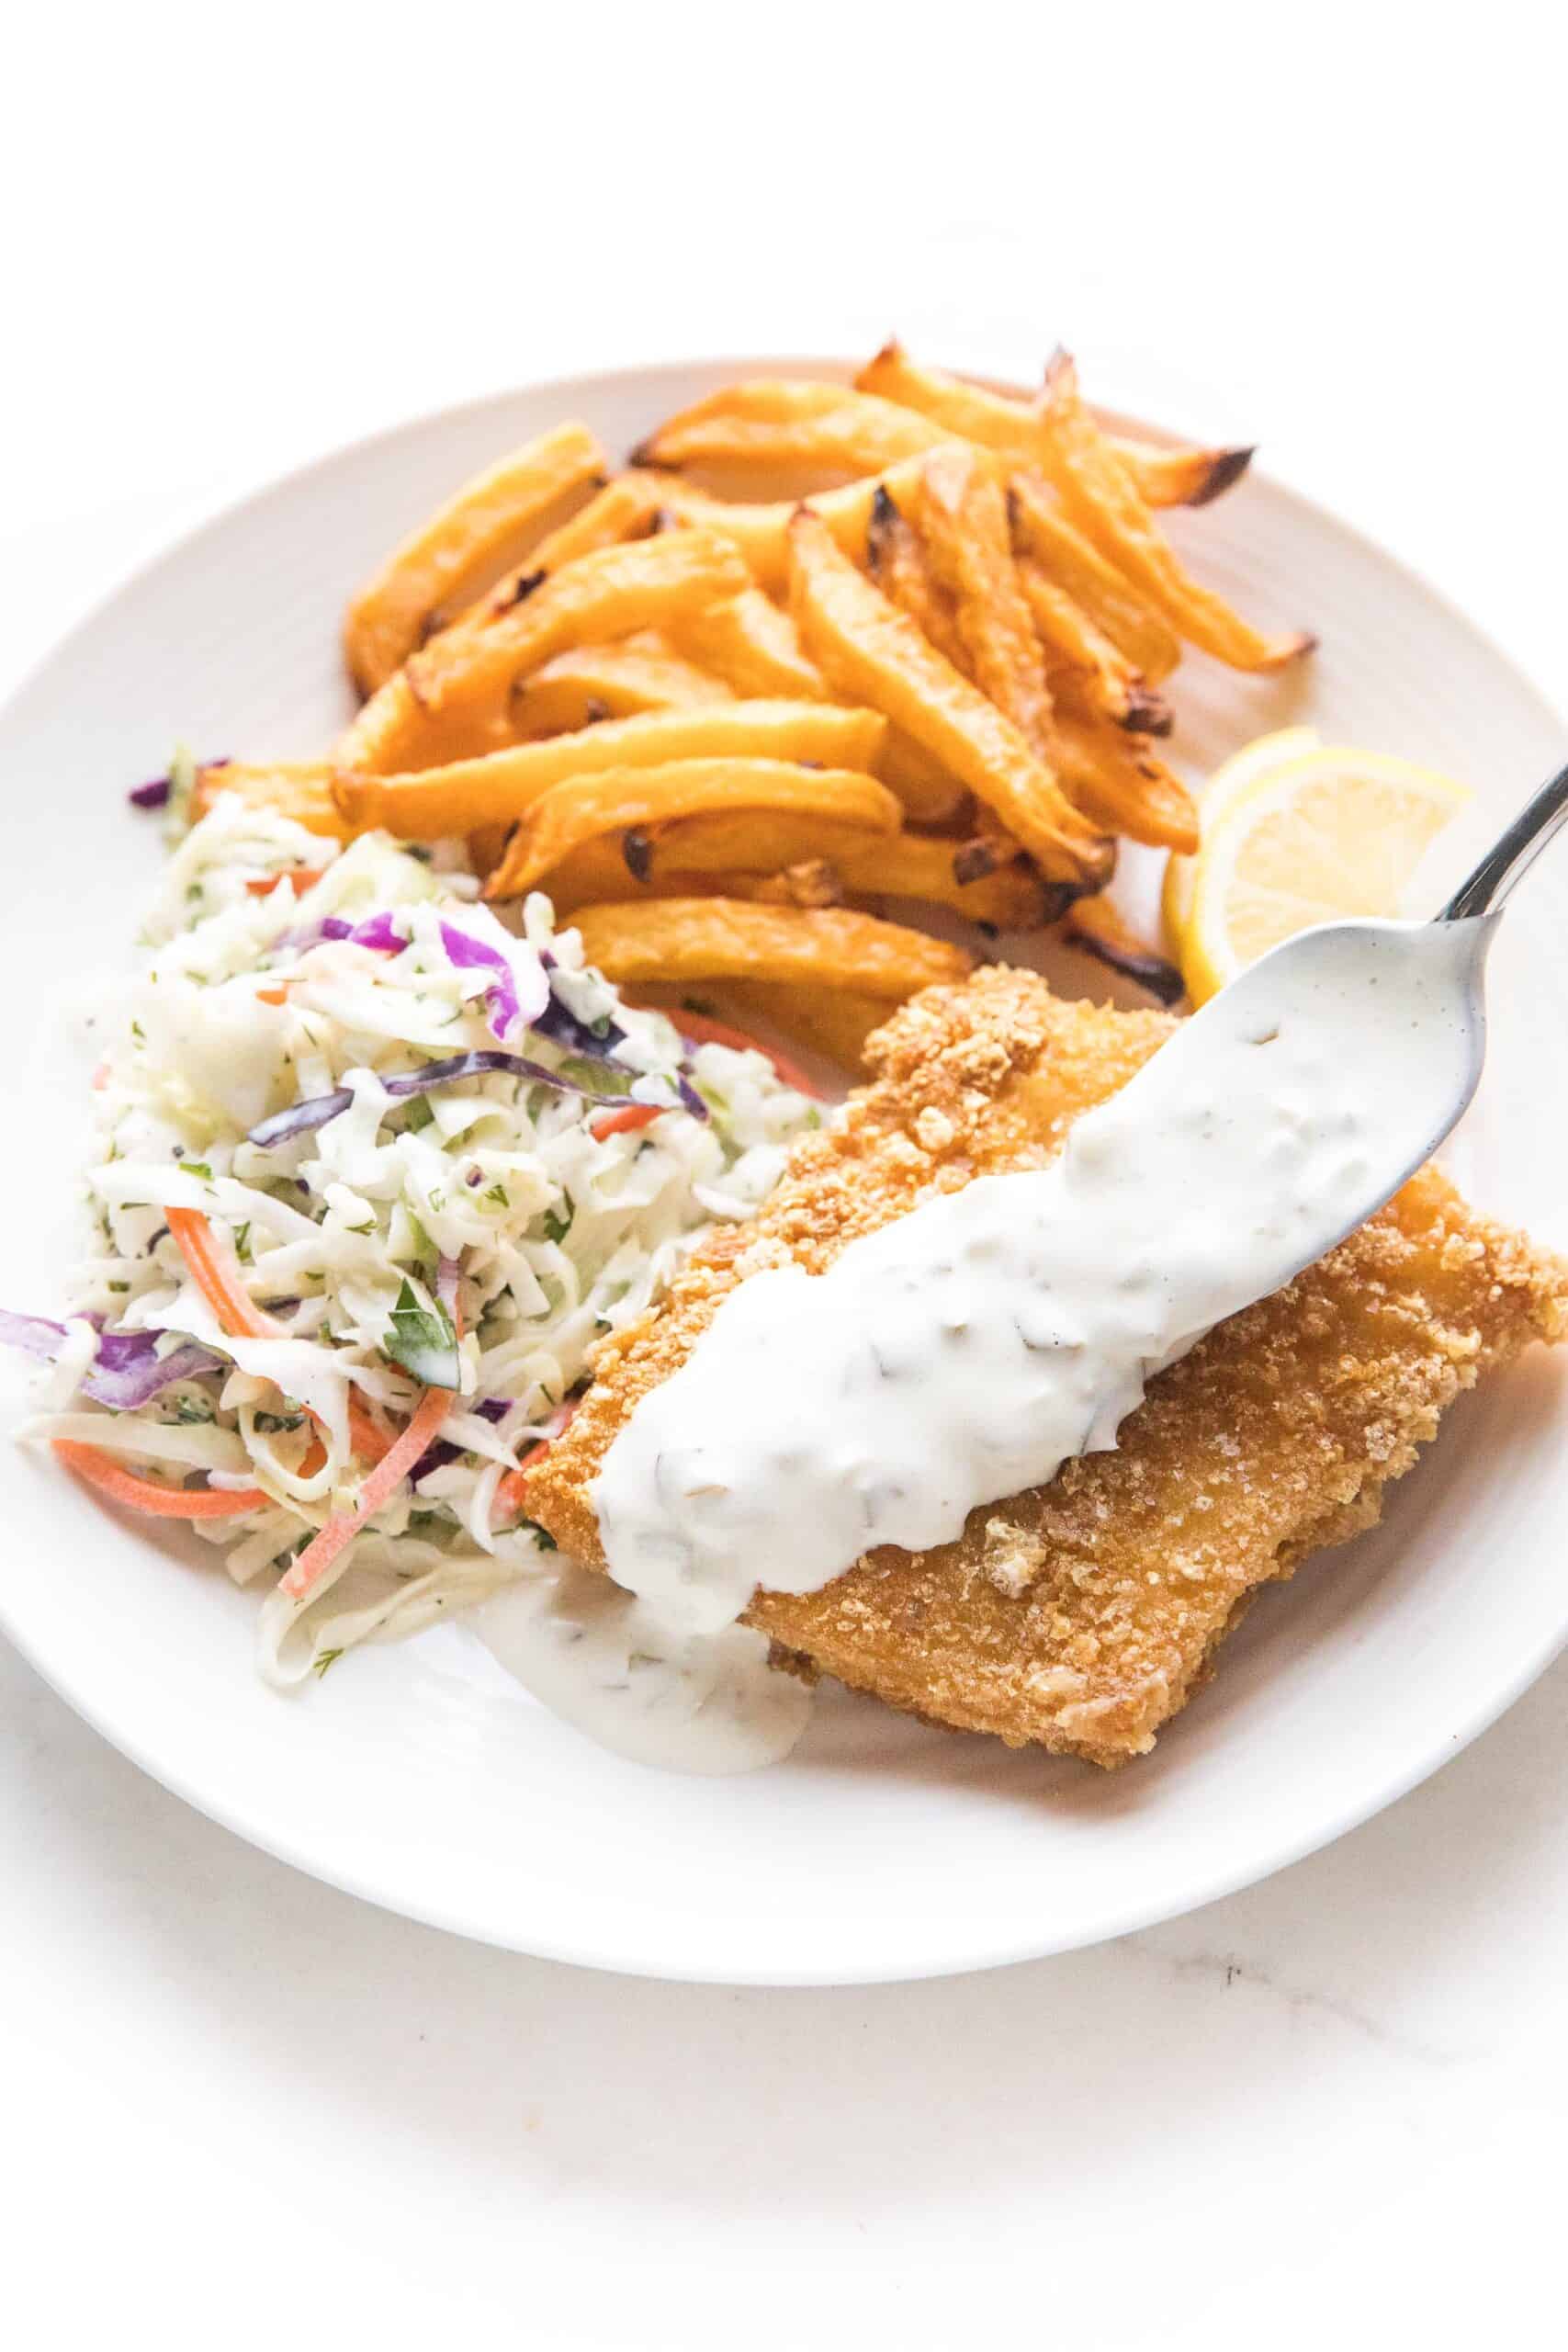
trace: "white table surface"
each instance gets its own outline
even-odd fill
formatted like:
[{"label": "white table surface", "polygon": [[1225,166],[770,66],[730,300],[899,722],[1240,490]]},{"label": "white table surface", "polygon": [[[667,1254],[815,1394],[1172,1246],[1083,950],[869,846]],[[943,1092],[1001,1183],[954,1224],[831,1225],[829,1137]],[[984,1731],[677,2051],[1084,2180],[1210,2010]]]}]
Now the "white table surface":
[{"label": "white table surface", "polygon": [[[253,1852],[142,1778],[0,1649],[0,2333],[28,2347],[154,2333],[164,2345],[445,2340],[593,2347],[1054,2342],[1086,2346],[1499,2342],[1559,2296],[1568,1908],[1568,1663],[1433,1782],[1333,1849],[1201,1915],[1095,1952],[950,1983],[835,1993],[735,1992],[633,1983],[501,1955],[381,1915]],[[142,552],[229,495],[368,427],[522,377],[699,350],[869,349],[893,327],[931,355],[1028,374],[1060,334],[1079,348],[1090,388],[1182,385],[1180,424],[1260,433],[1278,462],[1440,582],[1567,705],[1559,108],[1532,9],[1502,5],[1456,20],[1399,6],[1083,11],[862,9],[595,11],[350,9],[61,6],[12,36],[1,169],[12,346],[0,448],[0,667],[10,680]]]}]

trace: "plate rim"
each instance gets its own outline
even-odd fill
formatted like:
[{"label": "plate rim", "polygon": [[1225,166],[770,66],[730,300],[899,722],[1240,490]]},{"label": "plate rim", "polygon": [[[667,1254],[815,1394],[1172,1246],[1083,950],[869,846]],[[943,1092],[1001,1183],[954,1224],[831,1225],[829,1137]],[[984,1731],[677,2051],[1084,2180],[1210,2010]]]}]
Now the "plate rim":
[{"label": "plate rim", "polygon": [[[243,1807],[205,1792],[180,1768],[164,1761],[137,1732],[111,1723],[89,1696],[76,1689],[59,1646],[37,1643],[18,1625],[0,1580],[0,1629],[47,1686],[108,1746],[197,1813],[272,1859],[376,1907],[498,1951],[651,1981],[801,1988],[908,1982],[976,1973],[1083,1950],[1195,1913],[1326,1849],[1433,1778],[1511,1708],[1568,1646],[1568,1617],[1448,1733],[1441,1754],[1404,1765],[1320,1824],[1274,1851],[1264,1865],[1245,1858],[1214,1871],[1197,1891],[1155,1904],[1130,1900],[1099,1923],[1047,1937],[1023,1930],[999,1948],[994,1934],[976,1951],[953,1939],[945,1954],[892,1966],[886,1958],[795,1967],[641,1960],[531,1928],[525,1942],[466,1917],[458,1905],[389,1893],[362,1879],[352,1865],[258,1825]],[[10,720],[127,594],[274,501],[360,454],[388,450],[401,438],[502,411],[521,395],[558,395],[564,404],[605,390],[703,373],[823,372],[838,378],[853,363],[821,352],[696,353],[553,376],[529,376],[465,401],[416,411],[324,448],[241,492],[218,498],[173,534],[152,534],[144,549],[122,564],[13,683],[0,704],[0,726]],[[1420,569],[1302,483],[1290,467],[1257,469],[1258,481],[1387,567],[1484,649],[1559,732],[1568,731],[1562,707],[1537,675]],[[1108,413],[1168,443],[1179,436],[1167,427],[1145,424],[1119,401],[1098,403]]]}]

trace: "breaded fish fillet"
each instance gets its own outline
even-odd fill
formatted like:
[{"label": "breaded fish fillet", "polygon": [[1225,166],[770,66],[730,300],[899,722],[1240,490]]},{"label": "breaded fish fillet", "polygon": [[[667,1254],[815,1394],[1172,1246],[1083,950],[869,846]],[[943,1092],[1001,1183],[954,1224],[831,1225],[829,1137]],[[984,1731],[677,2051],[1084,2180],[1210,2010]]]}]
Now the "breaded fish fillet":
[{"label": "breaded fish fillet", "polygon": [[[1377,1521],[1384,1485],[1409,1470],[1445,1408],[1488,1367],[1568,1329],[1568,1267],[1470,1209],[1442,1176],[1427,1169],[1351,1238],[1281,1291],[1227,1320],[1150,1385],[1145,1403],[1122,1424],[1117,1451],[1070,1459],[1049,1484],[972,1512],[961,1540],[917,1555],[886,1546],[815,1594],[758,1593],[747,1619],[823,1672],[924,1716],[1114,1766],[1143,1751],[1204,1677],[1218,1644],[1258,1586]],[[606,1342],[579,1415],[532,1476],[529,1508],[570,1555],[603,1565],[590,1489],[609,1445],[640,1396],[680,1366],[728,1292],[749,1273],[792,1258],[819,1272],[850,1240],[911,1209],[927,1188],[955,1189],[977,1174],[1040,1166],[1057,1151],[1073,1119],[1122,1084],[1171,1031],[1171,1018],[1056,1001],[1036,975],[991,967],[962,986],[930,989],[903,1009],[871,1041],[874,1081],[851,1099],[841,1125],[797,1143],[782,1182],[755,1219],[705,1241],[658,1308]]]}]

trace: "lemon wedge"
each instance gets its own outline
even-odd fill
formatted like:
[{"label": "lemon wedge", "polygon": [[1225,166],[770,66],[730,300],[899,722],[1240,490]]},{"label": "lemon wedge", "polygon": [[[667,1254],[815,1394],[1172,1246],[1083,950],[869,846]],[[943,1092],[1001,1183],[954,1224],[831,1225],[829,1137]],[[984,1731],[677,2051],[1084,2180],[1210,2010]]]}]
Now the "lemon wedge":
[{"label": "lemon wedge", "polygon": [[1193,1002],[1201,1002],[1269,949],[1303,929],[1335,919],[1397,916],[1407,882],[1435,837],[1471,800],[1468,789],[1441,775],[1393,757],[1340,747],[1322,747],[1269,765],[1233,796],[1204,831],[1179,948],[1182,968]]},{"label": "lemon wedge", "polygon": [[[1321,740],[1314,727],[1301,726],[1278,730],[1250,742],[1216,769],[1202,789],[1200,809],[1201,838],[1206,842],[1227,811],[1253,785],[1283,762],[1317,747]],[[1199,855],[1173,853],[1167,858],[1161,910],[1168,944],[1179,956],[1195,891]]]}]

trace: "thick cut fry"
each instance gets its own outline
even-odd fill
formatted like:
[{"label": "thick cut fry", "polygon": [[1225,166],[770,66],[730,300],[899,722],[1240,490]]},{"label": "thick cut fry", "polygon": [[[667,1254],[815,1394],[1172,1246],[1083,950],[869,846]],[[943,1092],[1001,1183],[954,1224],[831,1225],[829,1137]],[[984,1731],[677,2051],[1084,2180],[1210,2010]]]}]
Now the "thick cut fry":
[{"label": "thick cut fry", "polygon": [[1156,736],[1171,732],[1171,709],[1066,590],[1051,578],[1034,557],[1025,554],[1017,559],[1018,579],[1037,635],[1047,654],[1060,656],[1080,677],[1092,706],[1118,726]]},{"label": "thick cut fry", "polygon": [[[620,900],[628,902],[644,899],[694,899],[707,895],[739,898],[773,895],[773,875],[735,871],[698,872],[675,868],[635,874],[626,863],[624,837],[607,834],[584,843],[552,869],[542,887],[551,901],[558,920],[581,906]],[[840,903],[842,892],[830,902]]]},{"label": "thick cut fry", "polygon": [[[830,689],[802,650],[794,622],[757,589],[711,605],[679,628],[681,644],[705,667],[739,694],[831,697]],[[938,825],[957,816],[965,797],[964,788],[903,731],[890,728],[874,766],[878,775],[897,791],[910,817],[919,823]],[[787,545],[787,524],[795,507],[777,509],[781,570]],[[874,502],[870,492],[856,508],[856,529],[861,529]],[[724,507],[709,500],[705,507],[726,514],[762,511]],[[844,530],[835,531],[842,545]]]},{"label": "thick cut fry", "polygon": [[345,828],[354,833],[382,828],[403,840],[431,841],[515,820],[567,779],[681,762],[753,758],[767,763],[818,763],[840,769],[866,769],[881,745],[885,724],[875,712],[825,704],[760,701],[642,713],[542,741],[520,744],[481,759],[409,775],[378,776],[341,771],[333,781],[332,801]]},{"label": "thick cut fry", "polygon": [[1037,929],[1061,914],[1060,893],[1043,880],[1027,861],[1015,857],[971,882],[959,882],[954,872],[954,844],[952,841],[907,831],[855,854],[834,853],[834,862],[845,889],[857,899],[890,897],[947,907],[976,923],[998,929]]},{"label": "thick cut fry", "polygon": [[[800,501],[740,502],[720,499],[672,474],[649,476],[660,487],[662,501],[683,523],[717,531],[731,539],[743,555],[757,584],[772,594],[786,588],[788,571],[788,527]],[[864,561],[866,535],[875,494],[883,489],[896,503],[907,497],[917,481],[919,459],[911,458],[882,473],[832,491],[812,494],[803,503],[827,523],[844,553],[858,563]]]},{"label": "thick cut fry", "polygon": [[513,710],[517,735],[525,740],[558,735],[604,720],[655,710],[695,709],[733,700],[730,687],[680,654],[657,632],[649,631],[608,646],[578,649],[554,658],[533,674],[513,698]]},{"label": "thick cut fry", "polygon": [[1052,756],[1052,703],[1043,674],[1039,639],[1017,577],[1004,495],[992,463],[970,447],[958,444],[934,453],[922,466],[919,526],[933,574],[953,600],[957,634],[967,659],[959,666],[1012,721],[1032,749],[1044,761]]},{"label": "thick cut fry", "polygon": [[1117,454],[1091,420],[1078,392],[1076,367],[1066,354],[1057,354],[1048,372],[1043,415],[1051,427],[1043,463],[1080,526],[1110,555],[1122,573],[1156,605],[1183,637],[1231,667],[1250,671],[1275,669],[1310,650],[1315,640],[1304,631],[1270,639],[1256,629],[1221,598],[1191,579],[1164,539]]},{"label": "thick cut fry", "polygon": [[1132,929],[1110,900],[1101,896],[1076,901],[1064,919],[1063,930],[1069,940],[1121,976],[1134,982],[1168,1007],[1177,1004],[1186,992],[1181,972]]},{"label": "thick cut fry", "polygon": [[737,594],[750,583],[745,565],[733,546],[716,534],[686,528],[644,540],[594,549],[546,578],[532,595],[481,628],[446,631],[409,662],[405,673],[415,698],[428,713],[480,699],[521,678],[565,649],[668,624],[714,600]]},{"label": "thick cut fry", "polygon": [[252,807],[265,808],[289,819],[311,831],[343,841],[352,838],[353,829],[344,821],[333,800],[332,766],[327,763],[282,763],[267,764],[224,762],[198,769],[191,807],[192,822],[206,815],[220,793],[232,792]]},{"label": "thick cut fry", "polygon": [[[857,377],[857,387],[912,409],[934,424],[1021,465],[1041,463],[1043,426],[1039,406],[1019,395],[1004,393],[914,363],[896,341],[885,346]],[[1254,453],[1250,447],[1158,447],[1144,442],[1110,436],[1110,442],[1149,505],[1201,504],[1211,502],[1240,478]]]},{"label": "thick cut fry", "polygon": [[1179,639],[1163,614],[1140,596],[1111,563],[1063,514],[1058,494],[1039,476],[1023,469],[1013,473],[1010,485],[1010,508],[1016,546],[1034,558],[1044,574],[1068,594],[1151,684],[1157,684],[1178,667],[1181,654]]},{"label": "thick cut fry", "polygon": [[845,891],[837,863],[809,856],[780,869],[764,871],[655,869],[640,879],[627,869],[623,841],[608,835],[587,843],[552,870],[544,887],[559,918],[582,905],[648,899],[697,899],[709,896],[796,907],[839,906],[845,902]]},{"label": "thick cut fry", "polygon": [[457,616],[457,626],[480,626],[502,615],[532,589],[538,574],[552,572],[584,554],[646,535],[656,524],[661,503],[653,485],[645,477],[625,473],[607,483],[575,514],[542,538],[526,558]]},{"label": "thick cut fry", "polygon": [[[839,865],[829,859],[813,856],[763,877],[739,876],[712,877],[717,895],[752,898],[761,902],[817,909],[842,905],[846,896]],[[702,895],[699,890],[687,895]]]},{"label": "thick cut fry", "polygon": [[1212,503],[1243,477],[1256,453],[1254,447],[1161,447],[1113,435],[1109,439],[1145,503],[1153,507],[1200,506]]},{"label": "thick cut fry", "polygon": [[714,602],[676,624],[672,632],[679,648],[740,695],[787,696],[802,700],[831,700],[825,680],[802,650],[794,621],[759,589],[749,585],[738,594]]},{"label": "thick cut fry", "polygon": [[950,944],[850,909],[808,910],[706,898],[585,908],[575,919],[588,962],[618,984],[639,987],[653,981],[762,980],[812,988],[846,989],[866,995],[900,1000],[924,987],[967,972],[973,959]]},{"label": "thick cut fry", "polygon": [[667,422],[633,454],[635,464],[672,469],[701,468],[726,473],[802,472],[855,478],[873,473],[940,445],[948,435],[939,427],[893,403],[842,386],[774,379],[756,379],[726,388]]},{"label": "thick cut fry", "polygon": [[587,426],[571,423],[543,435],[467,484],[425,525],[402,543],[349,607],[344,628],[344,648],[351,673],[367,695],[378,688],[419,645],[440,613],[460,610],[528,551],[566,501],[604,481],[607,468],[604,451]]},{"label": "thick cut fry", "polygon": [[677,819],[709,812],[776,811],[887,833],[897,831],[902,812],[896,797],[868,775],[843,769],[817,768],[784,760],[737,756],[673,760],[661,766],[611,768],[557,785],[535,802],[513,839],[501,866],[486,886],[487,898],[520,896],[583,843],[605,833],[647,831]]},{"label": "thick cut fry", "polygon": [[843,557],[821,520],[803,512],[792,525],[793,605],[806,647],[839,690],[884,711],[985,803],[1050,877],[1096,888],[1107,878],[1115,860],[1113,844],[1092,832],[1013,724],[929,644],[919,629]]},{"label": "thick cut fry", "polygon": [[[1197,810],[1185,786],[1155,752],[1148,739],[1132,735],[1092,716],[1063,707],[1056,711],[1054,730],[1055,755],[1065,782],[1092,820],[1134,840],[1188,854],[1184,842],[1195,847],[1199,837]],[[1064,707],[1072,692],[1071,682],[1061,678],[1057,687]]]},{"label": "thick cut fry", "polygon": [[925,543],[886,490],[878,488],[866,534],[870,577],[893,604],[913,619],[923,634],[955,667],[965,667],[953,600],[935,577]]},{"label": "thick cut fry", "polygon": [[735,981],[717,984],[714,993],[721,1007],[742,1028],[761,1021],[857,1076],[862,1071],[868,1038],[890,1018],[902,1000],[850,989],[814,988],[782,983]]},{"label": "thick cut fry", "polygon": [[423,708],[411,689],[406,668],[396,673],[373,695],[334,745],[334,764],[368,773],[412,772],[482,756],[516,740],[511,716],[510,681],[501,680],[490,692],[431,713]]},{"label": "thick cut fry", "polygon": [[[815,811],[802,813],[782,810],[714,811],[672,820],[637,837],[646,847],[630,853],[650,878],[681,869],[701,877],[734,872],[770,876],[811,860],[831,861],[837,867],[854,860],[868,871],[880,847],[896,848],[897,839],[884,829],[848,823]],[[705,886],[699,880],[695,895]]]}]

